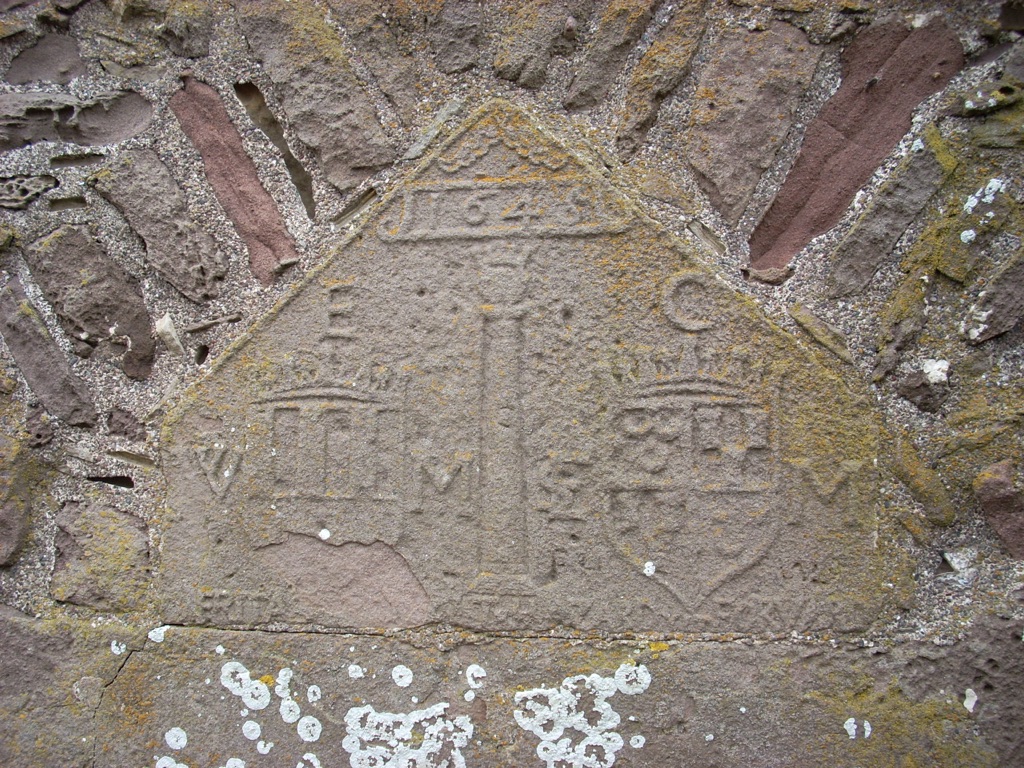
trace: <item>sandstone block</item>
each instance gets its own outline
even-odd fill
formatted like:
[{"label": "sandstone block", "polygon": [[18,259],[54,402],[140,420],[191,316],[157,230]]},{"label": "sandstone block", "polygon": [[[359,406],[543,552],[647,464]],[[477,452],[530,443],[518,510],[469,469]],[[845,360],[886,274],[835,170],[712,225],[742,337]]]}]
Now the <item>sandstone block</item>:
[{"label": "sandstone block", "polygon": [[189,216],[182,191],[168,169],[152,150],[132,150],[119,156],[108,169],[98,172],[90,180],[99,193],[114,204],[145,243],[148,263],[185,296],[198,303],[214,298],[219,294],[219,284],[226,273],[227,263],[212,237]]},{"label": "sandstone block", "polygon": [[838,91],[828,101],[806,131],[800,153],[777,196],[750,238],[750,261],[755,268],[783,267],[814,237],[836,225],[856,193],[910,127],[913,109],[925,98],[943,87],[963,65],[963,51],[959,40],[939,18],[912,30],[896,19],[881,20],[858,34],[842,54],[843,79]]},{"label": "sandstone block", "polygon": [[79,356],[89,357],[99,349],[103,355],[119,355],[126,375],[138,379],[148,377],[156,354],[148,315],[138,282],[113,261],[83,226],[66,225],[31,244],[25,252],[33,277],[57,313]]},{"label": "sandstone block", "polygon": [[38,314],[25,295],[18,278],[12,278],[0,292],[0,331],[7,346],[33,393],[50,413],[73,426],[93,426],[96,421],[96,413],[86,384],[73,373],[63,353],[53,340]]},{"label": "sandstone block", "polygon": [[792,125],[798,105],[815,71],[822,49],[810,43],[804,33],[788,24],[775,21],[766,31],[728,30],[712,53],[712,58],[702,75],[696,93],[692,125],[686,132],[685,155],[696,172],[702,187],[726,219],[734,223],[739,220],[763,172],[772,164],[782,142]]},{"label": "sandstone block", "polygon": [[92,101],[84,102],[67,94],[34,92],[22,93],[9,93],[0,95],[0,152],[43,141],[66,141],[88,146],[116,143],[141,133],[148,125],[152,116],[152,106],[144,97],[132,90],[101,95]]},{"label": "sandstone block", "polygon": [[395,160],[394,148],[378,122],[374,105],[357,80],[347,59],[343,42],[335,31],[322,20],[322,14],[306,0],[289,4],[280,0],[247,0],[236,5],[236,14],[243,33],[271,79],[291,130],[317,157],[327,179],[344,193],[376,171]]},{"label": "sandstone block", "polygon": [[650,22],[654,9],[654,3],[650,0],[639,2],[630,2],[626,0],[609,0],[601,10],[597,30],[587,48],[570,84],[563,102],[566,109],[579,110],[594,106],[604,98],[629,54]]}]

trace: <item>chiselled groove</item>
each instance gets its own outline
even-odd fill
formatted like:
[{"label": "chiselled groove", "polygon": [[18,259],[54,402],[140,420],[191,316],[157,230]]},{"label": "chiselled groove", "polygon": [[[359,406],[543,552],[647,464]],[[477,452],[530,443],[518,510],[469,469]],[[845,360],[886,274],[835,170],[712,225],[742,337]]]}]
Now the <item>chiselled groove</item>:
[{"label": "chiselled groove", "polygon": [[235,94],[246,110],[251,120],[268,138],[280,152],[292,182],[298,193],[310,220],[315,220],[315,201],[311,176],[291,151],[285,138],[282,126],[268,106],[262,93],[255,84],[248,82],[239,82],[234,85]]},{"label": "chiselled groove", "polygon": [[72,197],[56,198],[49,200],[49,210],[54,211],[73,210],[77,209],[88,208],[88,201],[83,196],[70,196]]}]

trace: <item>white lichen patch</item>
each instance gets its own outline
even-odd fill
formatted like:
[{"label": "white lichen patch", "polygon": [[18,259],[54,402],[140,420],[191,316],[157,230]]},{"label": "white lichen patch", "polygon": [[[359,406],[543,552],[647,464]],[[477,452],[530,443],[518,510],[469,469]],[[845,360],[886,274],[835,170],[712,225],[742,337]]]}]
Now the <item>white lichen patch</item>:
[{"label": "white lichen patch", "polygon": [[260,738],[262,731],[261,726],[256,722],[252,720],[247,720],[242,727],[242,732],[245,737],[251,741],[254,741]]},{"label": "white lichen patch", "polygon": [[121,655],[128,649],[125,643],[115,640],[111,641],[110,649],[112,653],[116,655]]},{"label": "white lichen patch", "polygon": [[978,700],[976,693],[973,689],[967,688],[965,691],[965,695],[963,705],[969,712],[973,713]]},{"label": "white lichen patch", "polygon": [[154,768],[190,768],[187,764],[178,762],[173,756],[158,756],[155,761]]},{"label": "white lichen patch", "polygon": [[181,727],[172,727],[166,732],[164,737],[167,745],[173,750],[178,751],[182,749],[186,746],[188,741],[186,732]]},{"label": "white lichen patch", "polygon": [[244,665],[236,661],[228,661],[222,667],[220,679],[223,686],[233,694],[241,698],[247,708],[258,711],[264,709],[270,704],[271,696],[268,686],[260,680],[252,680],[249,671]]},{"label": "white lichen patch", "polygon": [[307,715],[301,718],[297,724],[297,732],[300,738],[305,742],[314,742],[319,739],[322,731],[322,725],[319,720],[315,717]]},{"label": "white lichen patch", "polygon": [[[858,734],[858,725],[856,720],[854,717],[850,717],[843,723],[843,727],[850,739],[856,739]],[[870,722],[866,720],[862,720],[863,730],[863,738],[868,739],[872,733],[872,727]]]},{"label": "white lichen patch", "polygon": [[449,704],[442,702],[427,708],[406,713],[377,712],[371,705],[350,708],[345,716],[346,734],[342,746],[349,753],[351,768],[382,768],[390,766],[465,768],[466,763],[461,751],[470,741],[474,728],[469,716],[445,717]]},{"label": "white lichen patch", "polygon": [[925,359],[922,363],[921,370],[930,383],[935,384],[946,383],[948,380],[948,374],[950,366],[949,362],[945,360],[929,359]]},{"label": "white lichen patch", "polygon": [[643,571],[644,575],[650,577],[654,576],[656,572],[656,564],[652,561],[648,561],[644,564]]},{"label": "white lichen patch", "polygon": [[617,693],[636,695],[646,691],[651,681],[651,676],[645,665],[622,664],[611,678],[595,674],[566,677],[559,688],[542,687],[515,693],[515,703],[523,708],[514,710],[514,716],[520,727],[541,739],[535,751],[548,768],[589,768],[593,766],[611,767],[624,743],[622,736],[615,730],[621,719],[608,700]]},{"label": "white lichen patch", "polygon": [[392,678],[395,684],[396,685],[401,688],[405,688],[411,685],[414,676],[411,670],[407,666],[399,664],[395,666],[392,671]]},{"label": "white lichen patch", "polygon": [[1006,180],[998,178],[991,178],[984,187],[980,188],[973,194],[969,196],[963,207],[963,211],[968,214],[972,214],[980,202],[989,205],[993,204],[998,194],[1006,191],[1008,184]]},{"label": "white lichen patch", "polygon": [[152,642],[159,643],[163,642],[166,632],[169,628],[169,626],[165,625],[150,630],[147,636]]},{"label": "white lichen patch", "polygon": [[483,684],[483,680],[487,675],[486,671],[478,664],[470,664],[465,673],[467,683],[471,689],[477,689],[481,688]]},{"label": "white lichen patch", "polygon": [[348,667],[348,674],[351,679],[362,679],[365,675],[365,671],[360,665],[356,664],[350,664]]},{"label": "white lichen patch", "polygon": [[291,694],[290,686],[294,671],[287,667],[279,670],[276,678],[275,693],[281,700],[279,707],[279,714],[283,722],[287,724],[296,723],[301,717],[301,707]]}]

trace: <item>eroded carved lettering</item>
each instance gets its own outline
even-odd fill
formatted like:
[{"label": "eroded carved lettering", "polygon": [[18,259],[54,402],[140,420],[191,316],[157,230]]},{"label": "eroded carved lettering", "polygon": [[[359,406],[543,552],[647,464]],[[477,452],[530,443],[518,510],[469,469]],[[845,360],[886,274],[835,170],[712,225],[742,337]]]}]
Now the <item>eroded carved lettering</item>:
[{"label": "eroded carved lettering", "polygon": [[571,181],[538,183],[525,181],[464,181],[412,186],[406,191],[400,221],[386,223],[378,232],[385,241],[425,241],[454,238],[474,239],[588,235],[623,231],[629,223],[617,206],[613,206],[608,191],[575,178]]}]

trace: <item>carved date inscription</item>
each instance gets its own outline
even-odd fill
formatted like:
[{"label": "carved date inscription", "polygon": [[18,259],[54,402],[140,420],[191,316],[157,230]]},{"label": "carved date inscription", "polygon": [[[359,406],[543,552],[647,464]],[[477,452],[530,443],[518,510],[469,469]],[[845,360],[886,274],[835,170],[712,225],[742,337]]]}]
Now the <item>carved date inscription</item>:
[{"label": "carved date inscription", "polygon": [[588,183],[575,179],[557,182],[501,181],[452,182],[412,186],[404,193],[401,217],[397,224],[385,224],[380,231],[381,239],[425,241],[454,238],[495,238],[553,236],[573,236],[624,231],[628,223],[618,210],[610,205],[607,191]]}]

